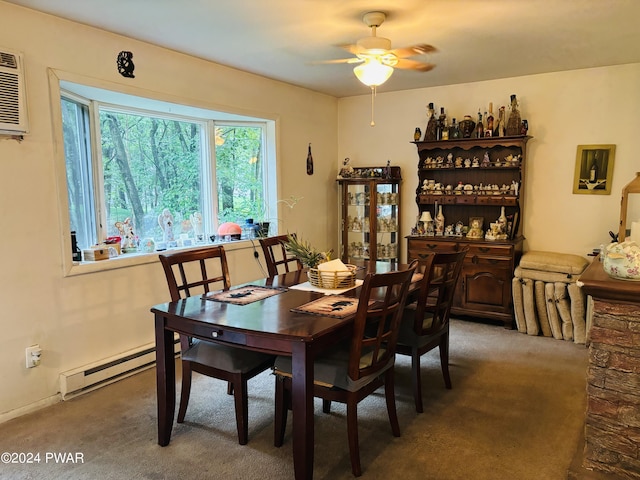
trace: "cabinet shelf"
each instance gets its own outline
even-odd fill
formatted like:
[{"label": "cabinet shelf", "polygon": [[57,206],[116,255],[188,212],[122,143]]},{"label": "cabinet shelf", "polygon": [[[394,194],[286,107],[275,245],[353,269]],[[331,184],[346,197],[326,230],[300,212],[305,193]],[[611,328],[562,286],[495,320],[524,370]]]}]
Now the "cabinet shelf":
[{"label": "cabinet shelf", "polygon": [[370,261],[389,260],[399,261],[400,257],[400,207],[401,203],[399,186],[401,181],[399,167],[392,167],[392,173],[391,178],[372,177],[368,178],[339,178],[341,205],[341,227],[339,255],[343,262],[348,263],[354,260],[366,259]]},{"label": "cabinet shelf", "polygon": [[473,171],[477,173],[478,170],[483,171],[490,171],[494,172],[496,171],[519,170],[521,166],[511,166],[503,167],[505,166],[479,167],[420,167],[418,171],[430,171],[458,173],[464,171]]},{"label": "cabinet shelf", "polygon": [[[498,240],[460,236],[407,236],[408,261],[422,258],[433,253],[469,248],[453,301],[451,313],[501,320],[506,327],[511,327],[514,319],[511,291],[513,272],[522,252],[523,238],[521,213],[524,201],[524,183],[526,145],[531,137],[527,136],[472,138],[426,142],[415,142],[418,154],[418,186],[416,190],[416,201],[419,217],[428,210],[434,219],[441,208],[445,219],[445,231],[456,231],[451,226],[463,224],[463,233],[473,219],[473,223],[481,222],[483,232],[487,231],[492,223],[495,225],[503,210],[507,218],[506,239]],[[460,164],[460,156],[470,166],[443,166],[457,158]],[[468,189],[461,192],[454,190],[462,185]],[[473,159],[480,161],[480,166],[473,167]],[[494,230],[493,238],[505,231]],[[491,190],[484,189],[490,184]]]},{"label": "cabinet shelf", "polygon": [[477,138],[462,138],[450,140],[432,141],[423,141],[411,142],[417,146],[418,150],[425,149],[450,149],[455,147],[467,150],[480,147],[483,148],[489,148],[499,146],[509,147],[521,145],[533,137],[524,135],[526,136],[493,137]]},{"label": "cabinet shelf", "polygon": [[514,206],[518,204],[519,197],[514,196],[492,195],[461,194],[459,195],[452,195],[444,194],[440,195],[420,194],[418,197],[418,204],[423,205],[435,204],[436,203],[444,205],[457,205],[461,206],[476,205],[507,206]]}]

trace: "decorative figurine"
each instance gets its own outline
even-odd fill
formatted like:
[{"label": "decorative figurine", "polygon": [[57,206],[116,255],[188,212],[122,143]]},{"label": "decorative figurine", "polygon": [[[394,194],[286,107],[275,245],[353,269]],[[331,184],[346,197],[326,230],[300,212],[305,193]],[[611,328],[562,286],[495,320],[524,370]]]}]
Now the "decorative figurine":
[{"label": "decorative figurine", "polygon": [[344,178],[350,178],[354,175],[354,170],[352,166],[350,166],[350,157],[346,157],[343,162],[343,166],[340,171],[339,173],[339,177]]},{"label": "decorative figurine", "polygon": [[119,221],[115,223],[115,227],[117,228],[120,233],[122,240],[121,246],[123,251],[125,252],[137,249],[137,244],[132,222],[130,218],[127,218],[122,222]]},{"label": "decorative figurine", "polygon": [[475,217],[477,218],[472,218],[470,224],[470,228],[466,235],[467,238],[483,238],[484,234],[482,228],[482,219]]},{"label": "decorative figurine", "polygon": [[199,242],[204,240],[203,231],[203,223],[202,216],[200,212],[194,212],[190,217],[190,223],[193,228],[195,240]]},{"label": "decorative figurine", "polygon": [[416,127],[414,133],[414,141],[418,142],[419,141],[420,141],[422,134],[421,129],[418,127]]},{"label": "decorative figurine", "polygon": [[163,242],[171,242],[175,240],[174,235],[173,229],[174,219],[173,215],[170,213],[169,209],[164,209],[162,213],[158,217],[158,223],[161,228],[163,232]]},{"label": "decorative figurine", "polygon": [[453,155],[454,154],[450,153],[447,156],[446,168],[453,168],[454,166]]},{"label": "decorative figurine", "polygon": [[428,116],[429,116],[428,122],[426,128],[424,137],[424,141],[435,141],[436,137],[437,121],[434,114],[434,103],[429,103],[427,107]]},{"label": "decorative figurine", "polygon": [[481,167],[485,167],[483,168],[490,167],[491,163],[488,152],[485,152],[481,165]]}]

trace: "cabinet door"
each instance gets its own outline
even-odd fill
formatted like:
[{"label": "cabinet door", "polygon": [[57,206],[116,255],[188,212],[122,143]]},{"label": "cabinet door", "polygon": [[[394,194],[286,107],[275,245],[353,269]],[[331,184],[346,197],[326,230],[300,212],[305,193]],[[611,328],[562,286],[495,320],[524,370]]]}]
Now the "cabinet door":
[{"label": "cabinet door", "polygon": [[376,188],[376,209],[375,213],[376,233],[375,239],[376,247],[376,256],[377,260],[398,260],[399,228],[399,185],[396,183],[377,183]]},{"label": "cabinet door", "polygon": [[344,191],[343,198],[345,215],[343,219],[344,241],[343,250],[344,248],[343,257],[346,261],[361,259],[369,259],[371,254],[370,243],[370,239],[372,228],[375,229],[375,225],[371,225],[371,207],[375,209],[376,195],[376,191],[372,191],[370,182],[345,182],[343,185]]},{"label": "cabinet door", "polygon": [[494,265],[490,264],[477,264],[465,263],[462,270],[454,305],[467,311],[467,314],[480,313],[492,314],[490,316],[501,316],[501,314],[511,317],[511,280],[512,274],[508,262],[502,263],[498,262]]}]

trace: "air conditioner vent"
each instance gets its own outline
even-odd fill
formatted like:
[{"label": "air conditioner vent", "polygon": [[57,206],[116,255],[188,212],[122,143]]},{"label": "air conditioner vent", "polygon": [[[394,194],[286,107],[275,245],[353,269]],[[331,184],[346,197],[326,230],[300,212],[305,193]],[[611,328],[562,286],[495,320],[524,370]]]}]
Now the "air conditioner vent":
[{"label": "air conditioner vent", "polygon": [[0,52],[0,66],[5,67],[16,69],[18,68],[18,64],[17,60],[16,55],[4,52]]},{"label": "air conditioner vent", "polygon": [[14,125],[18,126],[20,122],[19,107],[19,86],[18,77],[15,75],[11,75],[4,72],[0,71],[0,123]]},{"label": "air conditioner vent", "polygon": [[25,84],[22,54],[5,51],[0,50],[0,134],[11,135],[20,135],[28,132],[27,105],[26,107]]}]

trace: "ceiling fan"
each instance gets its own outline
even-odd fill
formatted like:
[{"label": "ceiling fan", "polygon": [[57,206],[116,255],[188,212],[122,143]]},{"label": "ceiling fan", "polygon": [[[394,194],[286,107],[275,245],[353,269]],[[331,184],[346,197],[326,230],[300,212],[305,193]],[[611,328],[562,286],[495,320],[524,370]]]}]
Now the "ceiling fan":
[{"label": "ceiling fan", "polygon": [[382,84],[391,76],[394,68],[414,70],[422,72],[428,71],[434,68],[434,64],[422,62],[406,58],[431,53],[437,51],[435,47],[425,44],[419,44],[408,47],[392,49],[390,39],[376,36],[377,28],[386,20],[386,13],[376,11],[363,14],[363,22],[372,29],[372,35],[361,39],[355,44],[340,45],[340,47],[355,55],[355,57],[342,59],[320,61],[314,63],[328,63],[333,64],[337,63],[358,64],[354,69],[354,73],[362,83],[373,88]]}]

